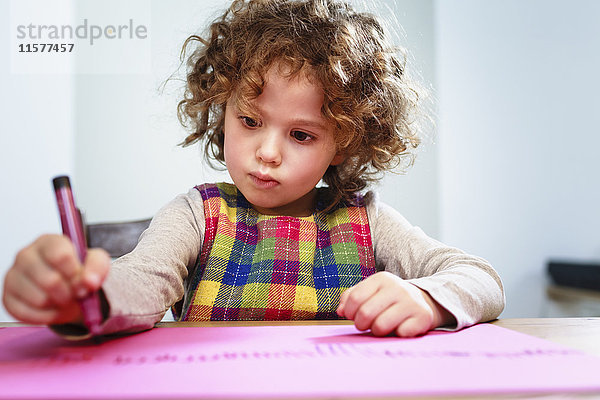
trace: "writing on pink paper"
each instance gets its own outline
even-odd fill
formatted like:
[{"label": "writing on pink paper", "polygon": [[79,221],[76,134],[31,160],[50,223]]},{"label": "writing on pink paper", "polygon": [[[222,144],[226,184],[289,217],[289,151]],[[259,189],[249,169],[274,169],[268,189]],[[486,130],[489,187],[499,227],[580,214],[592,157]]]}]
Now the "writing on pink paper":
[{"label": "writing on pink paper", "polygon": [[542,340],[491,325],[483,324],[457,332],[432,332],[422,337],[409,339],[391,337],[379,338],[358,331],[350,325],[183,328],[160,328],[135,335],[108,340],[98,345],[88,342],[68,342],[44,328],[0,328],[0,374],[1,398],[78,398],[195,397],[244,397],[351,396],[466,394],[600,390],[600,381],[594,371],[600,370],[600,359]]}]

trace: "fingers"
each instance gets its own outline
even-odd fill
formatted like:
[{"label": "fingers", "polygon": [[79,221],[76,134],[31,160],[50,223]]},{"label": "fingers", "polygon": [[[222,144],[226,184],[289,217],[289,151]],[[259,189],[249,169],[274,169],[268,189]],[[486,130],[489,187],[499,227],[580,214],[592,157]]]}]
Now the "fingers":
[{"label": "fingers", "polygon": [[34,283],[29,277],[23,274],[19,274],[18,272],[12,269],[7,272],[5,283],[5,288],[4,293],[16,298],[20,301],[28,304],[31,306],[39,308],[48,307],[52,302],[48,294]]},{"label": "fingers", "polygon": [[379,289],[376,281],[367,279],[348,289],[341,294],[340,299],[340,303],[337,310],[337,314],[348,319],[354,320],[356,314],[360,306],[368,300]]},{"label": "fingers", "polygon": [[17,319],[26,323],[37,324],[55,324],[64,323],[76,320],[80,314],[80,310],[79,305],[75,302],[70,302],[67,306],[60,308],[55,307],[45,308],[39,308],[31,305],[14,296],[10,293],[4,292],[3,300],[6,309]]},{"label": "fingers", "polygon": [[399,322],[409,316],[408,311],[410,310],[404,304],[397,302],[397,300],[389,290],[381,289],[376,294],[370,298],[362,305],[361,305],[354,318],[355,325],[360,330],[364,330],[371,329],[372,333],[377,336],[384,336],[389,334],[395,329]]},{"label": "fingers", "polygon": [[378,273],[366,279],[343,293],[340,297],[340,305],[337,311],[340,316],[353,320],[357,329],[362,330],[370,329],[375,336],[384,336],[393,333],[403,337],[411,337],[423,334],[434,328],[434,312],[425,298],[428,294],[415,286],[394,275],[387,273]]},{"label": "fingers", "polygon": [[370,328],[372,333],[376,336],[385,336],[394,333],[400,337],[415,337],[426,333],[432,328],[431,323],[431,318],[425,313],[416,312],[405,305],[399,303],[395,303],[380,314],[375,318]]},{"label": "fingers", "polygon": [[58,235],[44,235],[34,242],[32,246],[38,249],[37,253],[39,257],[44,263],[55,271],[59,273],[68,281],[75,279],[80,274],[81,268],[81,264],[78,259],[76,251],[71,241],[66,236]]},{"label": "fingers", "polygon": [[[63,305],[67,303],[72,296],[69,280],[69,276],[74,274],[73,270],[78,268],[72,244],[66,238],[56,235],[45,235],[18,253],[13,266],[8,272],[5,281],[5,291],[31,306],[40,308],[49,306],[50,304]],[[75,263],[71,259],[75,259]]]},{"label": "fingers", "polygon": [[[376,285],[365,285],[355,289],[349,294],[347,302],[345,306],[345,314],[346,318],[353,320],[357,329],[362,330],[373,329],[373,325],[376,318],[395,303],[394,296],[387,290]],[[392,326],[387,332],[381,333],[381,335],[385,335],[392,331]]]},{"label": "fingers", "polygon": [[99,289],[106,278],[110,269],[111,259],[108,253],[102,249],[88,249],[87,256],[83,267],[83,271],[81,277],[81,284],[78,288],[79,290],[77,294],[80,298],[85,296],[90,292],[96,291]]},{"label": "fingers", "polygon": [[67,322],[72,321],[80,316],[80,309],[77,300],[88,295],[92,291],[98,290],[106,277],[110,268],[110,257],[104,250],[96,249],[89,250],[84,265],[79,262],[75,249],[69,239],[61,235],[44,235],[18,253],[12,266],[7,273],[4,281],[3,302],[8,312],[18,319],[28,323],[45,324]]},{"label": "fingers", "polygon": [[44,323],[52,319],[56,316],[56,311],[52,309],[48,310],[38,308],[27,303],[10,292],[4,291],[3,298],[4,307],[12,314],[12,316],[24,322],[33,324]]},{"label": "fingers", "polygon": [[3,293],[3,302],[7,310],[16,318],[26,323],[39,324],[48,324],[65,322],[76,319],[80,311],[78,305],[73,299],[69,299],[57,305],[52,303],[50,296],[25,276],[12,268],[6,275],[5,286]]},{"label": "fingers", "polygon": [[364,331],[370,329],[375,336],[385,336],[395,332],[398,336],[405,337],[412,337],[425,333],[431,329],[432,321],[432,314],[418,308],[408,299],[403,298],[399,299],[394,296],[394,293],[387,289],[380,288],[376,293],[365,301],[358,309],[352,318],[357,329]]},{"label": "fingers", "polygon": [[413,337],[423,335],[432,329],[428,318],[414,316],[403,321],[395,330],[397,336],[402,337]]},{"label": "fingers", "polygon": [[[378,313],[389,306],[389,301],[384,297],[394,293],[389,293],[390,279],[401,279],[387,272],[381,272],[375,274],[343,292],[340,297],[340,304],[337,310],[338,315],[350,319],[355,320],[360,309],[360,316],[364,318],[368,318],[374,313]],[[384,289],[387,293],[377,293]]]}]

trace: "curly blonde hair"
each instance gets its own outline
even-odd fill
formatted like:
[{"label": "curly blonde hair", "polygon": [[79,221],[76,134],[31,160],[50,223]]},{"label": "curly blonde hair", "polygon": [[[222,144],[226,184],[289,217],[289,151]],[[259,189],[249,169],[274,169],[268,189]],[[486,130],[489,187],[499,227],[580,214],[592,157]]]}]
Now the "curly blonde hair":
[{"label": "curly blonde hair", "polygon": [[187,39],[182,50],[182,59],[191,45],[195,48],[188,58],[187,83],[184,98],[178,105],[178,116],[183,125],[193,130],[184,140],[183,147],[205,139],[205,152],[207,156],[224,164],[224,119],[226,103],[235,92],[240,109],[248,109],[262,91],[265,74],[275,64],[285,64],[293,75],[303,72],[324,89],[323,115],[334,127],[334,135],[338,152],[344,153],[345,161],[339,165],[329,167],[322,179],[332,191],[332,204],[350,200],[370,183],[379,179],[383,171],[411,165],[414,155],[412,151],[420,143],[419,128],[416,118],[421,88],[405,75],[406,58],[401,50],[390,44],[379,21],[370,14],[355,11],[349,4],[333,0],[234,0],[228,10],[210,25],[206,38],[194,35]]}]

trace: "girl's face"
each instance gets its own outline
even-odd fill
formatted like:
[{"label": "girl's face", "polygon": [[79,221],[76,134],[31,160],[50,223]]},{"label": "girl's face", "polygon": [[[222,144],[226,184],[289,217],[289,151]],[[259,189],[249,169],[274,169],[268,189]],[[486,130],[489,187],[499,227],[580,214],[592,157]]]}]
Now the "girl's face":
[{"label": "girl's face", "polygon": [[320,113],[324,98],[322,89],[309,81],[302,73],[290,79],[281,75],[277,66],[270,69],[266,76],[263,91],[253,103],[256,114],[250,115],[241,112],[235,105],[233,100],[229,101],[226,108],[224,130],[225,135],[224,154],[228,171],[234,183],[256,210],[264,214],[298,216],[307,216],[313,212],[316,194],[315,187],[330,165],[336,165],[343,161],[343,157],[337,153],[333,135],[333,128]]}]

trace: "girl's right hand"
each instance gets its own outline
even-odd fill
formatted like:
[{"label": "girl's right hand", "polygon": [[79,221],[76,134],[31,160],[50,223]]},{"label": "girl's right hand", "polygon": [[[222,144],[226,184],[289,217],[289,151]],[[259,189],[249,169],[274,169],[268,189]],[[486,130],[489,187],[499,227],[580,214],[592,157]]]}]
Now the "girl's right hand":
[{"label": "girl's right hand", "polygon": [[84,265],[80,263],[74,246],[65,235],[43,235],[18,253],[12,266],[7,273],[4,281],[3,302],[8,312],[22,322],[36,324],[53,324],[76,323],[81,322],[81,313],[78,300],[99,289],[109,272],[111,260],[107,252],[101,249],[89,249]]}]

